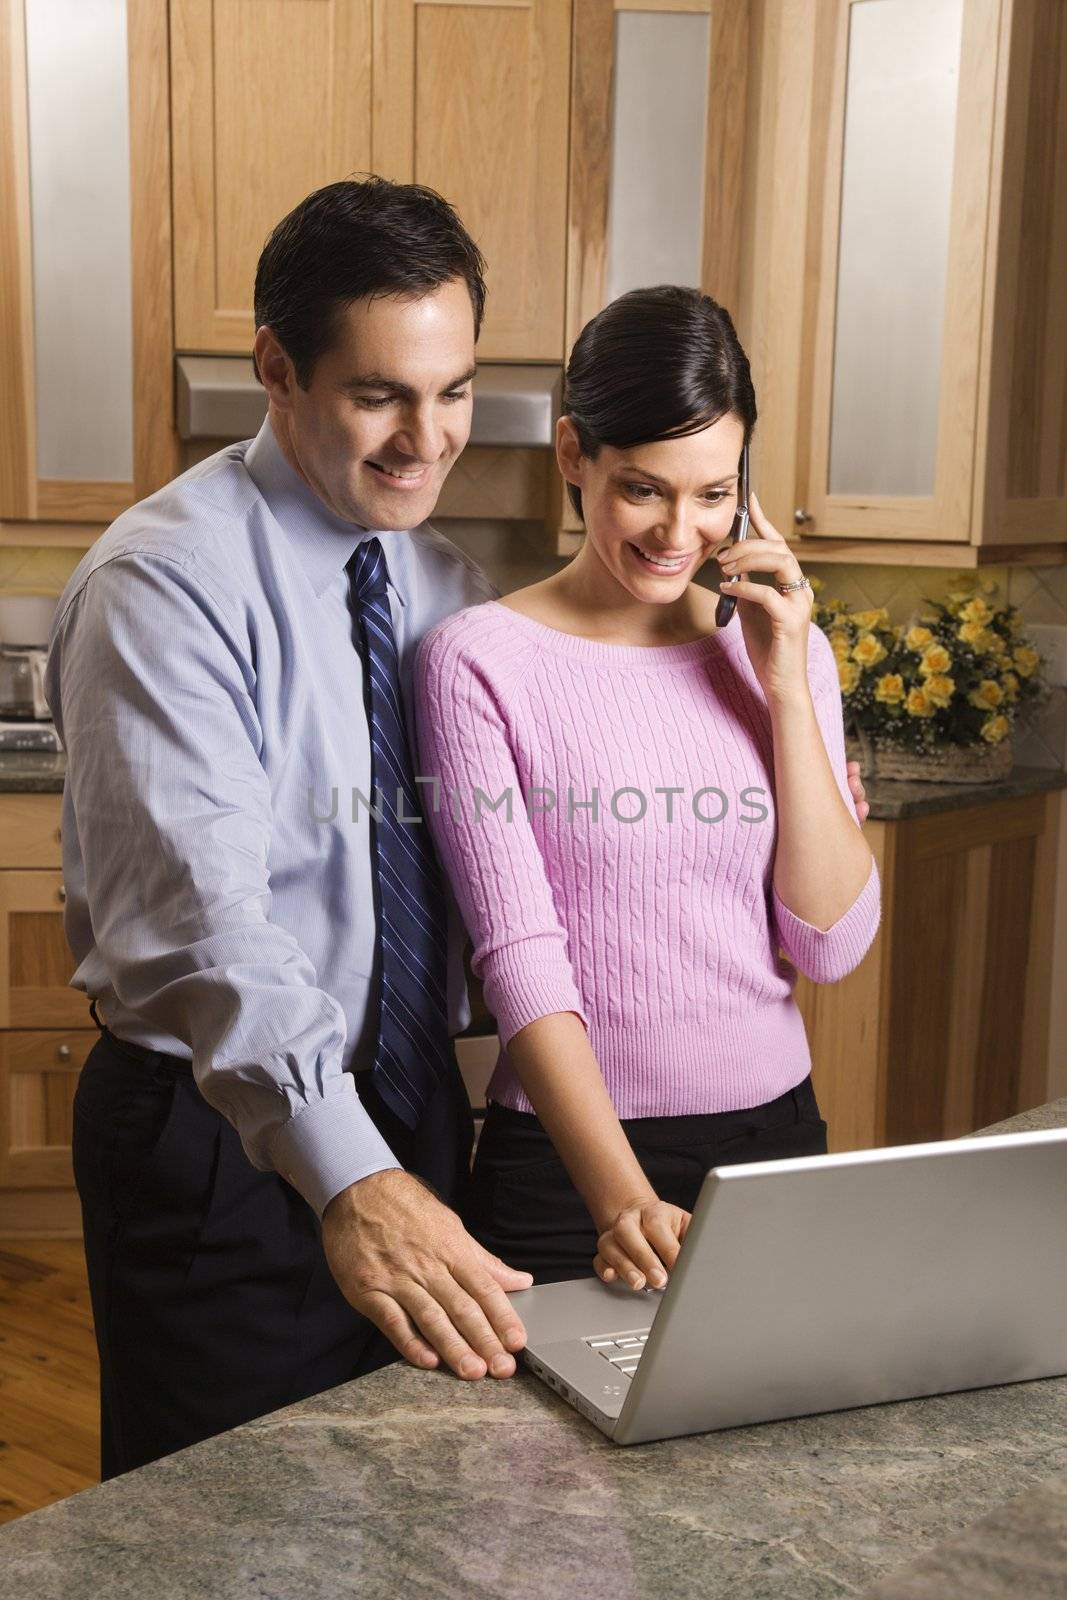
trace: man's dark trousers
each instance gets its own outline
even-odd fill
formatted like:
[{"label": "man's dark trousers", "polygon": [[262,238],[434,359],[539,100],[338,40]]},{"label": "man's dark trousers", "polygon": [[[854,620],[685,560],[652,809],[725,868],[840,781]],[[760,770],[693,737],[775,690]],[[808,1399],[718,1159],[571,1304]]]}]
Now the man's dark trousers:
[{"label": "man's dark trousers", "polygon": [[[104,1029],[81,1071],[74,1104],[73,1152],[101,1373],[101,1469],[104,1480],[399,1359],[393,1346],[343,1298],[326,1265],[318,1219],[303,1198],[277,1174],[253,1169],[234,1130],[198,1091],[188,1062],[127,1044]],[[402,1164],[426,1180],[446,1202],[460,1206],[468,1179],[474,1122],[453,1050],[451,1069],[412,1135],[381,1102],[366,1074],[356,1078],[361,1100]]]}]

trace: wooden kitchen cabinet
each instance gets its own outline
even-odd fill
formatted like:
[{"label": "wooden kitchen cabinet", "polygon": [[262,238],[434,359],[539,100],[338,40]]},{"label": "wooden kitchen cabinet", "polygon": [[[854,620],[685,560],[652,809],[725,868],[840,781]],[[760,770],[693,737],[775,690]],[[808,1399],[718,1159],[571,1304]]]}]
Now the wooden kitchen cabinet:
[{"label": "wooden kitchen cabinet", "polygon": [[252,7],[239,0],[170,0],[175,334],[177,349],[248,353],[253,339],[252,291],[257,258],[271,229],[304,195],[328,182],[372,168],[371,125],[371,0],[258,0]]},{"label": "wooden kitchen cabinet", "polygon": [[[568,199],[565,353],[569,352],[585,324],[611,300],[630,289],[668,282],[700,287],[733,311],[738,300],[746,196],[743,189],[746,112],[751,74],[749,0],[574,0]],[[584,536],[583,525],[553,471],[546,525],[551,550],[560,557],[576,553]]]},{"label": "wooden kitchen cabinet", "polygon": [[60,871],[7,871],[0,873],[0,1028],[74,1026],[86,1023],[87,1002],[83,994],[68,987],[74,964],[63,931],[64,890]]},{"label": "wooden kitchen cabinet", "polygon": [[1046,1094],[1058,822],[1062,796],[1055,790],[896,821],[868,820],[863,829],[881,874],[884,915],[875,942],[860,966],[837,985],[816,985],[800,977],[795,992],[809,1034],[816,1091],[829,1128],[831,1151],[954,1138],[1043,1102]]},{"label": "wooden kitchen cabinet", "polygon": [[1061,378],[1067,356],[1067,229],[1067,94],[1067,12],[1059,0],[810,0],[795,6],[752,0],[750,69],[756,82],[745,147],[746,241],[739,305],[740,330],[751,354],[761,416],[752,466],[762,504],[802,557],[970,565],[989,561],[1062,560],[1067,539],[1067,407]]},{"label": "wooden kitchen cabinet", "polygon": [[70,1189],[74,1183],[71,1165],[72,1102],[79,1073],[98,1035],[96,1029],[63,1032],[16,1030],[0,1033],[0,1189]]},{"label": "wooden kitchen cabinet", "polygon": [[256,0],[171,0],[171,73],[176,346],[179,350],[246,354],[254,336],[252,293],[256,259],[272,226],[305,195],[326,183],[368,171],[437,189],[453,202],[489,261],[489,294],[480,357],[558,361],[563,356],[571,0],[448,0]]},{"label": "wooden kitchen cabinet", "polygon": [[71,1166],[71,1110],[79,1071],[99,1034],[89,1018],[85,995],[68,987],[75,963],[64,938],[59,794],[0,794],[0,1233],[73,1232],[79,1227],[79,1210]]},{"label": "wooden kitchen cabinet", "polygon": [[514,0],[506,6],[473,0],[375,0],[373,170],[396,181],[422,183],[440,192],[453,204],[487,259],[488,300],[479,353],[480,359],[561,361],[564,354],[564,291],[572,0]]},{"label": "wooden kitchen cabinet", "polygon": [[87,548],[108,521],[176,475],[178,439],[174,428],[169,127],[167,105],[167,0],[5,0],[0,6],[0,359],[5,382],[0,413],[0,546]]}]

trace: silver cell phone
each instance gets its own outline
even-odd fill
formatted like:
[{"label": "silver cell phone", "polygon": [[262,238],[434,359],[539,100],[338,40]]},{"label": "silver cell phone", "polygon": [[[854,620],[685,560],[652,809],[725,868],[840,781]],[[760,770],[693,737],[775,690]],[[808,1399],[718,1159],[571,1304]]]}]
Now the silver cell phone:
[{"label": "silver cell phone", "polygon": [[[732,542],[737,543],[747,538],[750,525],[748,505],[749,501],[749,451],[747,443],[743,448],[740,459],[738,494],[738,500],[730,536]],[[729,622],[736,609],[737,600],[727,595],[720,595],[715,616],[716,627],[723,627]],[[739,581],[737,576],[721,580],[726,583],[735,583]]]}]

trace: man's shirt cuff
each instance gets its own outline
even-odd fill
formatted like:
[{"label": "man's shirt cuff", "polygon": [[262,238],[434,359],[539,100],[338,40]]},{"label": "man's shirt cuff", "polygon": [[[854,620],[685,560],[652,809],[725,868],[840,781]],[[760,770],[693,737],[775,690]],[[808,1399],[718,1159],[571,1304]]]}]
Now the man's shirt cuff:
[{"label": "man's shirt cuff", "polygon": [[358,1098],[355,1083],[350,1073],[343,1073],[335,1092],[312,1104],[281,1126],[271,1142],[270,1155],[275,1170],[303,1196],[320,1220],[330,1201],[346,1187],[378,1171],[402,1167]]}]

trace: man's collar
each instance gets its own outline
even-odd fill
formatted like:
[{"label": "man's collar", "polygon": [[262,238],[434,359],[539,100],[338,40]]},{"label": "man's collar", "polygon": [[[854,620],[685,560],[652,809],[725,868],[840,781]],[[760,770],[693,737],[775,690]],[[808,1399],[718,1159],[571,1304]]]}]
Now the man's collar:
[{"label": "man's collar", "polygon": [[[245,455],[245,467],[304,568],[315,593],[319,597],[344,568],[359,544],[377,532],[344,520],[330,510],[286,459],[277,441],[268,415]],[[393,577],[388,550],[390,540],[381,540],[389,585],[403,606],[404,598]]]}]

